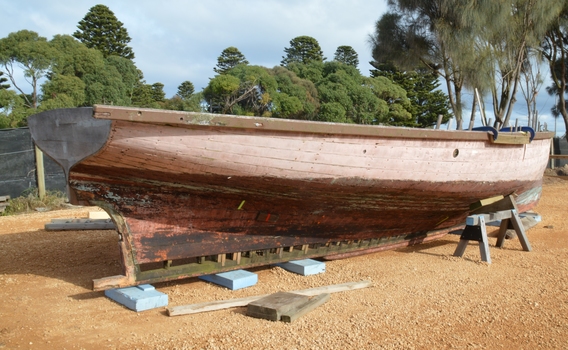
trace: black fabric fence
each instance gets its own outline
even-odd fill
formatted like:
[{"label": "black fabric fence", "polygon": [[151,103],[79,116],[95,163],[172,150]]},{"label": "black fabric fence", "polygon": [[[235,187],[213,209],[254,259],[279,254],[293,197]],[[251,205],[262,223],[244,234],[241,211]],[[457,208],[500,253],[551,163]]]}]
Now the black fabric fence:
[{"label": "black fabric fence", "polygon": [[[33,142],[28,128],[20,128],[16,129],[0,129],[0,196],[8,195],[12,198],[19,197],[26,190],[37,188],[37,183],[35,155]],[[56,191],[66,192],[65,176],[60,166],[48,157],[44,155],[44,161],[45,183],[47,191]]]}]

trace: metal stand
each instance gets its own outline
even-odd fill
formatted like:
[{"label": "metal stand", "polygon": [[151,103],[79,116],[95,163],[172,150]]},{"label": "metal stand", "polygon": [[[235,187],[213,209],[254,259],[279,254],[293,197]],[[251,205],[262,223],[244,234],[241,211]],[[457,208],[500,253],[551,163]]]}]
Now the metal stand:
[{"label": "metal stand", "polygon": [[[516,205],[513,198],[509,196],[486,207],[479,208],[476,212],[481,211],[490,212],[487,214],[476,214],[468,216],[466,220],[466,226],[461,235],[459,243],[453,255],[458,257],[462,257],[469,242],[473,240],[479,242],[479,247],[481,256],[481,260],[491,264],[486,227],[486,223],[501,220],[501,223],[496,243],[496,247],[503,247],[506,234],[508,229],[514,229],[521,244],[524,251],[531,251],[532,249],[526,235],[525,230],[517,211]],[[505,207],[509,207],[508,209],[491,212],[492,209],[502,209]]]}]

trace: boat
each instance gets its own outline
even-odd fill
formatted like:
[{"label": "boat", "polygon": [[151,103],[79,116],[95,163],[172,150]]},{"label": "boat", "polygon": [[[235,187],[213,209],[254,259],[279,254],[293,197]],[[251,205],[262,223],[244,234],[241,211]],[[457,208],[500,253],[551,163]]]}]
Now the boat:
[{"label": "boat", "polygon": [[547,163],[552,133],[523,128],[499,130],[490,127],[464,131],[334,123],[97,105],[93,107],[50,110],[29,117],[28,122],[35,145],[64,168],[71,204],[98,206],[108,213],[117,227],[122,274],[93,280],[93,290],[99,290],[179,279],[306,258],[333,258],[397,248],[437,239],[462,226],[479,201],[500,196],[514,197],[519,213],[532,209],[540,198],[543,174]]}]

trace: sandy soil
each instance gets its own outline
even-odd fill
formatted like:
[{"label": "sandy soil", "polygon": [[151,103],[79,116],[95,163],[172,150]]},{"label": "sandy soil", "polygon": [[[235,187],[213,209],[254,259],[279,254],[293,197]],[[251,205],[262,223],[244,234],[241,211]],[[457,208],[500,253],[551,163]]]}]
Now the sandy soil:
[{"label": "sandy soil", "polygon": [[459,238],[452,235],[428,244],[339,261],[326,262],[327,271],[323,274],[305,277],[295,275],[276,267],[267,267],[254,270],[260,276],[258,285],[242,290],[232,291],[194,279],[155,285],[156,289],[168,294],[170,306],[242,297],[368,279],[375,284],[372,288],[333,294],[329,302],[293,323],[273,322],[247,317],[245,307],[193,315],[168,317],[164,308],[135,313],[106,298],[103,293],[90,291],[91,279],[120,274],[115,231],[46,232],[42,227],[53,218],[84,218],[92,207],[0,218],[0,348],[13,349],[349,349],[417,349],[446,348],[565,349],[568,345],[568,224],[565,218],[568,194],[568,181],[549,179],[546,183],[543,197],[537,209],[544,219],[527,233],[534,251],[523,252],[518,240],[507,240],[503,249],[494,248],[494,239],[490,239],[491,265],[481,262],[477,245],[470,244],[463,259],[452,256]]}]

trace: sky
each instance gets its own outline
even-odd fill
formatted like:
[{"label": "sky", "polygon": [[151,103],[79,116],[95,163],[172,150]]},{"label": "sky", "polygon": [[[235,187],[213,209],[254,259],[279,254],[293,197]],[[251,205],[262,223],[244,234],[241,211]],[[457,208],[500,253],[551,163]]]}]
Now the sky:
[{"label": "sky", "polygon": [[[134,60],[137,67],[141,69],[148,84],[159,82],[163,84],[166,97],[172,97],[181,83],[188,80],[194,84],[196,91],[201,91],[215,74],[213,70],[222,51],[229,46],[237,47],[251,64],[272,68],[280,64],[286,47],[290,47],[290,40],[301,35],[311,36],[319,42],[325,57],[332,60],[337,47],[344,45],[352,46],[359,55],[359,69],[363,75],[369,75],[371,56],[369,37],[374,31],[375,22],[388,10],[385,0],[170,0],[162,2],[154,0],[89,1],[85,0],[26,0],[22,1],[0,0],[3,15],[0,24],[0,38],[23,29],[32,30],[49,40],[56,34],[73,34],[79,21],[84,18],[90,8],[98,4],[105,4],[123,24],[132,40],[129,44],[136,56]],[[547,123],[549,130],[554,130],[555,121],[550,114],[550,109],[554,102],[554,97],[549,97],[542,86],[538,99],[538,107],[541,120]],[[519,95],[512,119],[526,120],[526,108],[523,98]],[[562,120],[557,120],[557,134],[562,135],[566,132]],[[465,99],[471,99],[473,94],[465,92]]]}]

